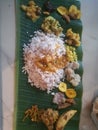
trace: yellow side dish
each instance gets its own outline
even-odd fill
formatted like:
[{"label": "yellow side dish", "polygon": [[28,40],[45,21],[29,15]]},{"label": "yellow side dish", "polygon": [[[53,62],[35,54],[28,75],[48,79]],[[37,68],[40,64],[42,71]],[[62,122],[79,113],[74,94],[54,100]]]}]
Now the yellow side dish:
[{"label": "yellow side dish", "polygon": [[67,45],[66,48],[66,57],[68,62],[72,62],[77,61],[77,57],[76,50],[74,47],[70,46]]},{"label": "yellow side dish", "polygon": [[41,26],[41,27],[43,30],[44,31],[48,33],[53,33],[58,36],[58,35],[62,33],[63,29],[60,24],[59,21],[58,21],[54,18],[51,16],[47,16],[49,17],[46,17]]},{"label": "yellow side dish", "polygon": [[27,16],[32,19],[33,22],[37,20],[39,17],[41,12],[41,8],[39,6],[38,7],[34,1],[29,1],[28,6],[24,5],[21,5],[22,10],[24,10],[25,11]]},{"label": "yellow side dish", "polygon": [[71,28],[67,30],[66,34],[66,38],[65,42],[70,45],[79,46],[80,46],[80,37],[78,33],[74,33],[72,30],[72,28]]}]

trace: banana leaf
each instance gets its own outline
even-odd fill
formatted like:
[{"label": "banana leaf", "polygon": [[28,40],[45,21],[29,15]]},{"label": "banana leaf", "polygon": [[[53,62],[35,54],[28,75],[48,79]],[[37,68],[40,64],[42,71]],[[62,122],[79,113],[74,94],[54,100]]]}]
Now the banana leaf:
[{"label": "banana leaf", "polygon": [[[15,95],[15,107],[14,122],[14,126],[13,130],[47,130],[46,126],[42,123],[40,123],[32,122],[29,118],[24,121],[23,120],[24,116],[24,112],[33,105],[37,104],[39,108],[51,108],[56,109],[56,104],[55,106],[52,102],[52,95],[46,93],[46,92],[38,90],[37,88],[31,86],[28,82],[27,75],[25,75],[22,71],[22,67],[24,66],[23,53],[23,46],[24,44],[28,44],[30,39],[30,35],[32,35],[37,29],[38,31],[41,26],[43,19],[44,21],[45,15],[41,15],[41,17],[35,22],[34,22],[26,16],[24,11],[22,11],[20,7],[22,4],[26,5],[28,4],[28,0],[17,0],[16,3],[16,69],[15,76],[16,74]],[[66,111],[72,109],[78,110],[75,116],[70,120],[64,129],[65,130],[79,130],[79,126],[81,110],[82,102],[82,94],[83,90],[82,81],[83,70],[82,63],[82,55],[83,57],[82,48],[82,43],[81,41],[81,45],[76,49],[78,57],[78,61],[80,64],[80,66],[77,72],[81,77],[81,81],[80,83],[75,89],[77,93],[77,97],[75,99],[76,103],[77,104],[66,109],[60,110],[59,113],[61,114]],[[68,24],[63,18],[62,20],[62,16],[56,12],[51,13],[51,15],[59,21],[64,30],[64,34],[67,30],[67,29],[72,28],[73,31],[77,33],[79,33],[80,37],[82,37],[82,24],[81,20],[71,20],[70,24],[69,22]],[[54,6],[56,8],[61,5],[62,5],[68,8],[73,4],[77,6],[80,10],[80,1],[74,0],[50,0],[50,1]],[[43,8],[43,5],[46,0],[35,0],[36,4]]]}]

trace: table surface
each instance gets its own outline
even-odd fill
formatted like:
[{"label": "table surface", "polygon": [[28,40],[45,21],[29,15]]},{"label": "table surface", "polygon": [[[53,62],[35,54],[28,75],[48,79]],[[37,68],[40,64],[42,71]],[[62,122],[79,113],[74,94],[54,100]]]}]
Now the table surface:
[{"label": "table surface", "polygon": [[[14,106],[14,102],[15,76],[14,69],[15,71],[15,11],[14,0],[1,0],[0,5],[0,130],[13,130],[13,118]],[[94,97],[98,96],[98,66],[97,68],[98,62],[98,35],[98,13],[97,15],[98,9],[98,0],[82,0],[81,3],[82,16],[83,28],[82,42],[83,44],[83,54],[84,52],[83,59],[84,72],[83,77],[83,91],[82,104],[82,108],[80,124],[80,129],[78,130],[97,130],[92,120],[90,115],[92,106],[92,102],[94,98]]]}]

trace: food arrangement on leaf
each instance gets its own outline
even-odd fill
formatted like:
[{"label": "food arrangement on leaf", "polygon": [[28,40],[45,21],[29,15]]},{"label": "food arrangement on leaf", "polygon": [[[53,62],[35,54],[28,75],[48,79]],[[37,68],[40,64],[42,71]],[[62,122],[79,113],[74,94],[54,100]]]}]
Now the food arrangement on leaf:
[{"label": "food arrangement on leaf", "polygon": [[[79,113],[80,115],[80,111],[77,107],[80,102],[76,101],[79,96],[78,88],[81,87],[82,75],[79,71],[81,65],[79,61],[81,61],[78,51],[81,50],[81,33],[77,31],[71,26],[71,22],[76,20],[80,21],[81,12],[78,6],[77,8],[77,2],[75,6],[73,1],[69,2],[65,0],[66,3],[70,3],[70,6],[62,5],[63,1],[59,5],[55,2],[49,1],[39,2],[38,6],[37,4],[38,1],[30,1],[25,3],[22,1],[20,6],[21,13],[25,14],[22,15],[30,24],[29,28],[31,29],[30,36],[22,45],[22,61],[23,63],[21,68],[22,74],[26,78],[25,83],[27,88],[19,90],[24,91],[23,94],[27,91],[25,90],[28,89],[28,92],[33,96],[26,98],[31,98],[30,101],[30,105],[25,106],[24,113],[22,120],[26,125],[27,119],[31,119],[30,120],[32,124],[32,130],[33,128],[33,123],[38,123],[36,124],[44,123],[48,130],[61,130],[68,129],[66,127],[68,122],[73,119],[73,116],[78,116]],[[26,104],[28,104],[28,100],[26,99]],[[43,104],[39,101],[42,100]],[[62,21],[65,25],[63,26]],[[78,128],[79,123],[76,127]],[[67,29],[63,27],[66,26]],[[37,127],[34,129],[37,130]],[[29,30],[26,31],[29,32]],[[28,30],[28,25],[27,28]],[[39,128],[42,129],[44,128]]]}]

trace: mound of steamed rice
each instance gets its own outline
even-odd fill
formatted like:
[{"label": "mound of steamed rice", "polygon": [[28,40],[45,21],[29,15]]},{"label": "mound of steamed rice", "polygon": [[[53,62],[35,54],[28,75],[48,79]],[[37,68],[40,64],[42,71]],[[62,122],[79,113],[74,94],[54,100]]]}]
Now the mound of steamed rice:
[{"label": "mound of steamed rice", "polygon": [[[27,44],[29,45],[24,45],[23,51],[24,61],[24,65],[23,70],[28,76],[28,82],[32,85],[33,85],[42,90],[47,90],[48,93],[53,89],[58,86],[58,85],[61,81],[61,80],[64,76],[64,69],[57,69],[55,72],[43,71],[35,64],[35,60],[38,56],[38,58],[46,57],[44,56],[48,53],[54,56],[55,58],[55,55],[59,57],[66,54],[66,50],[64,45],[64,41],[62,37],[58,37],[53,34],[46,34],[42,32],[38,31],[36,31],[34,36],[31,40],[31,43]],[[58,44],[59,45],[58,49],[56,49],[56,45]]]}]

